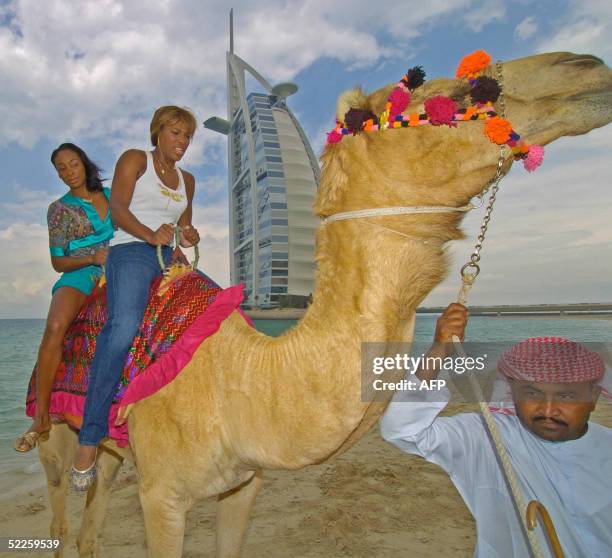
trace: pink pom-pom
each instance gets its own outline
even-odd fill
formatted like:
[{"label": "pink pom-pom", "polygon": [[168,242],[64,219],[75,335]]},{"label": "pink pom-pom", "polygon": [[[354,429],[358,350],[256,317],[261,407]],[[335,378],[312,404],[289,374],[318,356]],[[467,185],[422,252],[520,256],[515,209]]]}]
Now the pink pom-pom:
[{"label": "pink pom-pom", "polygon": [[424,106],[425,110],[432,125],[440,125],[445,124],[451,126],[457,126],[453,121],[454,116],[458,108],[457,104],[453,99],[443,96],[435,96],[425,101]]},{"label": "pink pom-pom", "polygon": [[334,131],[328,133],[327,136],[327,144],[334,144],[340,142],[344,136],[336,130],[332,130]]},{"label": "pink pom-pom", "polygon": [[401,87],[395,87],[392,91],[388,98],[388,102],[392,103],[391,104],[390,111],[390,116],[391,118],[402,113],[410,103],[410,95],[408,91]]},{"label": "pink pom-pom", "polygon": [[524,168],[529,172],[532,172],[538,168],[542,163],[544,154],[544,150],[542,146],[534,144],[529,146],[529,150],[527,156],[523,161]]}]

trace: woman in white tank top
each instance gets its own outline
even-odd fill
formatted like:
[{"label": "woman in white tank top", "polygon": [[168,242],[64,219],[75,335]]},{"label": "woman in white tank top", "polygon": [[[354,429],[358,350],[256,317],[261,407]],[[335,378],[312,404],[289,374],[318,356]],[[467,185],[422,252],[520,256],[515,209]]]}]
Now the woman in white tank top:
[{"label": "woman in white tank top", "polygon": [[170,260],[175,225],[182,227],[181,246],[190,247],[199,241],[199,234],[192,225],[192,203],[195,186],[194,177],[176,166],[186,151],[197,126],[195,118],[188,110],[173,106],[164,106],[155,111],[150,127],[153,152],[131,149],[122,154],[116,166],[112,186],[110,202],[112,221],[118,229],[112,241],[106,263],[108,319],[98,338],[92,366],[78,448],[71,474],[72,486],[78,490],[87,490],[96,477],[95,463],[97,447],[102,439],[108,435],[108,418],[113,397],[122,372],[128,351],[141,323],[147,304],[150,285],[161,272],[156,254],[156,245],[162,245],[165,262]]}]

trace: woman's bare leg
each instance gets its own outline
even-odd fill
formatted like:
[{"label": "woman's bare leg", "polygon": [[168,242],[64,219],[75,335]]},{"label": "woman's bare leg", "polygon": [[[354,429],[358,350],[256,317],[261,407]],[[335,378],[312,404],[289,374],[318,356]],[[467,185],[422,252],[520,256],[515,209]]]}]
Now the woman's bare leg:
[{"label": "woman's bare leg", "polygon": [[28,432],[34,431],[42,433],[50,429],[49,406],[51,391],[56,371],[60,362],[62,351],[62,343],[66,332],[88,296],[80,291],[71,287],[61,287],[54,292],[50,306],[45,329],[38,354],[36,386],[36,414],[33,423]]}]

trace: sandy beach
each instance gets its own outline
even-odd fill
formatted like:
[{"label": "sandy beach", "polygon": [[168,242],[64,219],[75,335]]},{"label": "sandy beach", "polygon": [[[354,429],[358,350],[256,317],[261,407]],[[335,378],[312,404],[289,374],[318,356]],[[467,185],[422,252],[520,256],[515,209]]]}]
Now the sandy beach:
[{"label": "sandy beach", "polygon": [[[475,538],[474,522],[457,492],[443,471],[419,458],[403,454],[382,440],[376,428],[345,454],[327,463],[292,472],[267,472],[265,484],[256,504],[243,552],[244,558],[331,557],[437,557],[442,556],[471,557]],[[138,497],[137,474],[132,464],[125,463],[112,491],[108,514],[100,538],[101,556],[113,558],[146,558],[144,525]],[[46,537],[51,516],[45,488],[24,488],[22,495],[1,502],[0,536]],[[198,504],[188,515],[183,557],[190,558],[214,555],[215,501],[208,500]],[[66,557],[78,557],[75,544],[85,497],[72,494],[68,498],[69,535]],[[592,418],[597,422],[612,427],[612,405],[601,403]],[[474,405],[449,405],[447,414],[474,409]]]}]

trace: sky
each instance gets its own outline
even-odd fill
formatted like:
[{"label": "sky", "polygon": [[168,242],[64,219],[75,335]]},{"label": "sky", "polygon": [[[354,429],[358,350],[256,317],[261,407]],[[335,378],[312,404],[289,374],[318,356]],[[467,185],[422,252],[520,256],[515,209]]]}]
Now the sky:
[{"label": "sky", "polygon": [[[192,108],[200,123],[212,115],[227,116],[225,53],[229,46],[227,2],[200,0],[44,0],[0,0],[0,255],[0,318],[44,318],[57,276],[49,264],[46,207],[66,191],[49,161],[50,152],[64,140],[79,144],[103,169],[110,182],[117,157],[127,148],[148,149],[148,125],[154,109],[169,103]],[[292,80],[300,90],[288,100],[319,155],[327,131],[333,127],[337,96],[358,84],[371,91],[400,78],[409,66],[423,65],[429,78],[452,76],[461,57],[483,47],[494,59],[509,60],[541,52],[564,51],[595,54],[611,65],[612,59],[612,3],[607,0],[428,0],[312,0],[256,1],[234,0],[235,51],[272,82]],[[535,174],[527,174],[519,165],[504,179],[482,254],[482,271],[469,300],[474,304],[612,302],[612,189],[609,176],[612,125],[579,137],[563,138],[548,146],[544,165]],[[200,127],[181,165],[196,176],[194,222],[202,236],[200,267],[225,287],[229,281],[226,137]],[[445,305],[455,299],[459,283],[458,270],[469,256],[483,211],[468,214],[463,227],[469,239],[452,244],[449,277],[428,296],[425,305]]]}]

